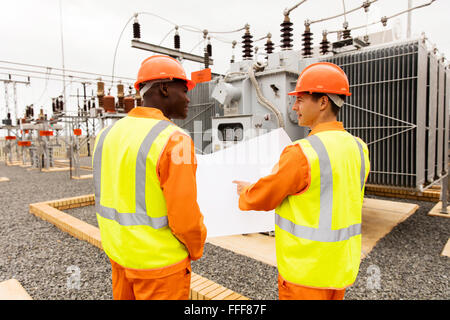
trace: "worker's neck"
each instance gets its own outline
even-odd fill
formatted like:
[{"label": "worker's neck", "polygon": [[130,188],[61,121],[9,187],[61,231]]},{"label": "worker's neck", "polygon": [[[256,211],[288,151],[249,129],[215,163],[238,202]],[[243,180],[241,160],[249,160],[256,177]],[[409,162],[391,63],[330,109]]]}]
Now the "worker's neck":
[{"label": "worker's neck", "polygon": [[321,124],[331,122],[335,122],[337,121],[337,117],[333,114],[326,114],[328,115],[319,116],[310,127],[311,130],[314,130],[314,128]]},{"label": "worker's neck", "polygon": [[166,109],[161,102],[161,101],[148,100],[144,100],[143,103],[143,107],[152,108],[154,108],[160,110],[166,118],[170,118],[168,113]]}]

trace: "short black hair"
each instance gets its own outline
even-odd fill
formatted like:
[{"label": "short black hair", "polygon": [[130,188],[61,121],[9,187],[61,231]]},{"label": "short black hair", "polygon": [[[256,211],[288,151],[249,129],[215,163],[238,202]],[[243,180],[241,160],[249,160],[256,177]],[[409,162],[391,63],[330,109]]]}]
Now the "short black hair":
[{"label": "short black hair", "polygon": [[[333,100],[332,100],[328,97],[329,102],[330,100],[331,105],[331,109],[333,113],[336,117],[339,115],[341,108],[335,104]],[[313,100],[316,101],[323,97],[327,95],[325,93],[312,93],[311,95]],[[346,96],[344,95],[338,95],[341,99],[345,101]]]}]

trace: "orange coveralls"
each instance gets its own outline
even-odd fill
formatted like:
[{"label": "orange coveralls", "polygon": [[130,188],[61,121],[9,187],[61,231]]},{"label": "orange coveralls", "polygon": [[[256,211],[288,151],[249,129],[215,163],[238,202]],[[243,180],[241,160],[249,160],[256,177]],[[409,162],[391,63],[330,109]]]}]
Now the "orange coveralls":
[{"label": "orange coveralls", "polygon": [[[186,247],[189,252],[189,256],[180,262],[173,265],[158,269],[140,270],[123,267],[110,259],[112,267],[112,278],[113,296],[115,300],[187,300],[189,296],[191,273],[190,261],[200,259],[202,255],[207,232],[197,201],[196,174],[197,165],[194,145],[192,139],[185,139],[181,133],[176,132],[172,135],[160,156],[157,166],[157,173],[166,202],[169,226],[172,232]],[[169,121],[158,108],[136,107],[129,112],[127,116],[150,118]],[[172,161],[171,156],[173,149],[178,146],[176,151],[179,158],[186,159],[184,152],[190,152],[190,163],[178,163],[181,161]],[[179,149],[178,143],[191,143]]]},{"label": "orange coveralls", "polygon": [[[292,145],[285,148],[282,153],[278,164],[270,175],[262,178],[255,183],[245,188],[240,196],[239,203],[240,209],[246,211],[252,210],[265,211],[271,211],[281,204],[286,197],[300,193],[310,185],[311,181],[310,171],[307,159],[300,147],[297,145]],[[288,282],[278,275],[279,300],[343,300],[346,289],[337,290],[333,289],[311,288]],[[311,131],[310,135],[325,131],[345,131],[342,122],[335,122],[320,123]]]}]

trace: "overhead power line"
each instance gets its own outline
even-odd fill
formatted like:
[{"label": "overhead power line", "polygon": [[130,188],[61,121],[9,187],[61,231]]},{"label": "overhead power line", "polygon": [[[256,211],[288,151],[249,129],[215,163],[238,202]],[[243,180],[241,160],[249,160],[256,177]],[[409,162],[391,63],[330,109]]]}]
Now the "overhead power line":
[{"label": "overhead power line", "polygon": [[[50,69],[59,71],[63,71],[63,70],[62,68],[51,67],[47,66],[43,66],[31,64],[22,63],[9,61],[0,60],[0,63],[17,65],[31,67],[35,68]],[[90,72],[65,69],[64,69],[65,72],[79,73],[80,74],[92,75],[100,77],[104,77],[111,78],[111,75],[108,75]],[[116,78],[121,79],[131,80],[134,81],[135,79],[133,78],[120,76],[116,76]]]}]

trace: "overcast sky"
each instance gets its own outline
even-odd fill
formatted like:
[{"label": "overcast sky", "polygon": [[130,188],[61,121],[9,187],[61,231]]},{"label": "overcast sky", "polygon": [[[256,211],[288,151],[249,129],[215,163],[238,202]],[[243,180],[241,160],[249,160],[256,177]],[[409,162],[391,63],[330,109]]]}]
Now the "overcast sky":
[{"label": "overcast sky", "polygon": [[[166,21],[212,31],[230,31],[238,29],[249,23],[255,40],[271,32],[274,44],[280,44],[280,24],[283,20],[283,10],[300,2],[295,0],[233,0],[221,1],[192,0],[188,1],[120,0],[61,0],[65,69],[110,75],[112,72],[114,53],[122,29],[135,12],[149,12],[165,19],[143,14],[139,17],[142,41],[159,44],[174,25]],[[60,0],[0,0],[0,60],[60,68],[62,63],[60,16]],[[430,6],[412,13],[412,34],[418,37],[423,31],[441,52],[450,56],[449,18],[450,0],[437,0]],[[290,17],[294,25],[294,50],[301,50],[301,35],[304,31],[305,19],[316,20],[343,12],[343,0],[310,0],[291,12]],[[32,78],[30,87],[19,85],[17,90],[18,112],[22,117],[25,105],[43,106],[45,111],[51,113],[51,98],[60,95],[63,89],[62,82]],[[141,61],[153,53],[131,48],[132,28],[131,22],[123,34],[117,52],[115,74],[135,79]],[[377,21],[383,16],[389,16],[407,8],[409,0],[380,0],[371,6],[367,16],[362,9],[347,16],[350,27]],[[212,67],[213,72],[223,73],[227,71],[232,53],[231,44],[212,39],[214,65]],[[181,50],[202,55],[203,45],[193,48],[203,39],[203,34],[181,30]],[[321,41],[322,30],[340,30],[345,19],[341,17],[330,21],[311,25],[315,44]],[[406,36],[407,24],[405,15],[388,22],[388,28],[395,27],[401,38]],[[66,94],[76,95],[82,84],[67,81]],[[3,82],[0,86],[0,118],[5,118],[5,104]],[[215,35],[223,39],[240,41],[244,31],[236,33]],[[187,73],[204,68],[202,64],[184,62]],[[347,11],[362,4],[363,0],[345,0]],[[173,33],[161,44],[173,48]],[[382,30],[381,23],[369,28],[369,33]],[[0,73],[7,72],[26,75],[30,73],[0,69]],[[413,6],[429,2],[429,0],[413,0]],[[237,47],[235,53],[238,60],[242,57],[241,47]],[[1,68],[8,66],[18,69],[29,68],[0,63]],[[96,92],[96,86],[93,82],[87,93]],[[71,109],[76,108],[76,99],[70,99]],[[10,87],[10,109],[13,103],[12,87]],[[352,34],[359,35],[366,33],[364,28]],[[262,48],[266,40],[253,44]],[[0,79],[6,79],[8,75],[0,74]],[[46,74],[31,74],[45,78]],[[13,76],[17,80],[24,80],[23,77]],[[336,40],[331,35],[329,40]]]}]

